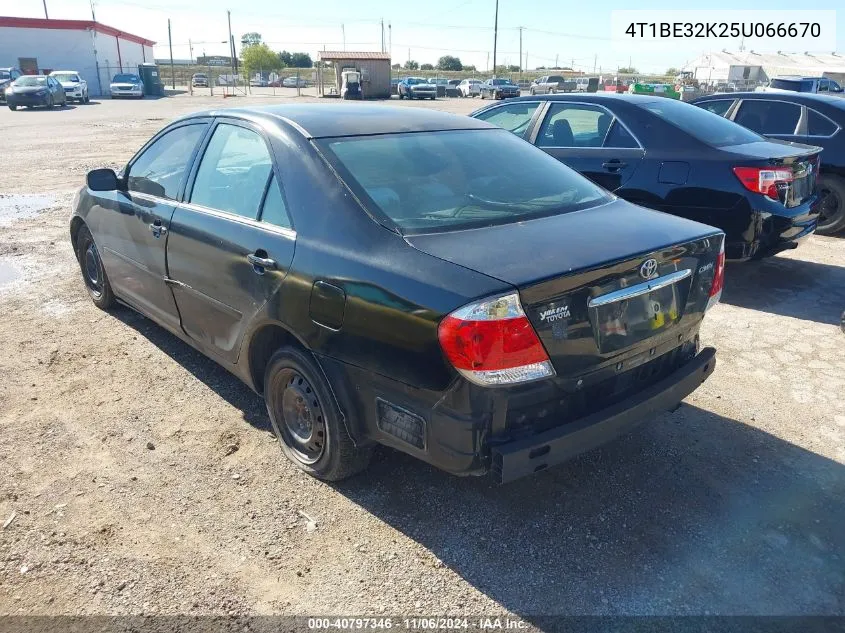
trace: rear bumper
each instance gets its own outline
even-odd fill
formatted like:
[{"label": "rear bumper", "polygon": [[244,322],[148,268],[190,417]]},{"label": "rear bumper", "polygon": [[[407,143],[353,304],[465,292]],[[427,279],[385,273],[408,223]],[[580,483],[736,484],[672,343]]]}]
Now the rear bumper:
[{"label": "rear bumper", "polygon": [[715,348],[705,348],[694,358],[665,379],[645,389],[635,396],[572,424],[557,428],[535,436],[494,447],[492,451],[492,474],[498,483],[506,483],[540,471],[568,460],[577,455],[607,442],[629,431],[651,416],[675,407],[711,375],[715,368]]},{"label": "rear bumper", "polygon": [[818,199],[792,210],[792,214],[774,214],[762,211],[754,211],[751,216],[751,220],[745,230],[741,232],[726,231],[726,258],[733,261],[743,261],[771,256],[783,251],[793,249],[806,240],[816,229],[818,218]]}]

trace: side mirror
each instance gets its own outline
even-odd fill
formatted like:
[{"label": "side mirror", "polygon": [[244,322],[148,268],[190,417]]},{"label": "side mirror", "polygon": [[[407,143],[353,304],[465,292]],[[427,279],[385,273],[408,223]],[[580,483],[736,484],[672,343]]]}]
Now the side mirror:
[{"label": "side mirror", "polygon": [[120,184],[116,174],[112,169],[105,168],[103,169],[95,169],[87,173],[87,187],[93,191],[114,191],[120,189]]}]

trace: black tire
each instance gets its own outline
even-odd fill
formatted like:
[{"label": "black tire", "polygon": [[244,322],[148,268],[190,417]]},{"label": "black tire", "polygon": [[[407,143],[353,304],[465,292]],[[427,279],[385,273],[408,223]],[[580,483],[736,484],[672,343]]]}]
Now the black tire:
[{"label": "black tire", "polygon": [[531,96],[535,96],[536,93],[534,88],[531,88],[530,90],[530,94]]},{"label": "black tire", "polygon": [[480,97],[483,101],[486,98],[485,95],[484,91],[480,92]]},{"label": "black tire", "polygon": [[18,106],[16,105],[10,105],[12,104],[8,105],[8,106],[11,111],[16,111]]},{"label": "black tire", "polygon": [[402,100],[404,99],[404,94],[400,91],[399,90],[398,95],[399,99]]},{"label": "black tire", "polygon": [[283,347],[274,353],[267,366],[264,377],[264,396],[272,426],[285,456],[304,472],[324,481],[339,481],[361,472],[368,466],[372,453],[372,447],[356,447],[346,430],[340,410],[321,370],[310,353],[291,347]]},{"label": "black tire", "polygon": [[94,240],[87,226],[83,225],[78,231],[75,244],[75,249],[85,285],[89,295],[96,306],[103,310],[108,310],[114,306],[116,301]]},{"label": "black tire", "polygon": [[51,93],[49,100],[49,101],[46,106],[47,108],[52,109],[54,108],[56,104],[55,103],[54,98]]},{"label": "black tire", "polygon": [[821,174],[819,185],[819,190],[824,197],[821,203],[821,211],[816,232],[821,235],[832,235],[845,229],[845,180],[838,176]]}]

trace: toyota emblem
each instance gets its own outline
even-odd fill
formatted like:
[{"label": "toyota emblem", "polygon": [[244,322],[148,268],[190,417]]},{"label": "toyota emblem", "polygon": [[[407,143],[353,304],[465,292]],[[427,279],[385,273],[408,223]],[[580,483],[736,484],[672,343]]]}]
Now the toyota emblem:
[{"label": "toyota emblem", "polygon": [[658,264],[656,260],[652,258],[647,260],[643,262],[639,270],[641,277],[647,280],[652,278],[657,275]]}]

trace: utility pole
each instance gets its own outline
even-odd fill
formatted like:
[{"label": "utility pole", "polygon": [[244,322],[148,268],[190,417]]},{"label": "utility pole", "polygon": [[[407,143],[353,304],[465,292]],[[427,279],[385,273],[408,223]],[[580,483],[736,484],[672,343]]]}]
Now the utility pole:
[{"label": "utility pole", "polygon": [[559,66],[558,60],[559,56],[560,55],[556,53],[555,62],[555,68],[558,68]]},{"label": "utility pole", "polygon": [[485,71],[489,71],[489,59],[490,55],[488,51],[487,54],[485,66]]},{"label": "utility pole", "polygon": [[345,26],[342,22],[341,27],[342,31],[343,47],[344,52],[346,49],[345,30]]},{"label": "utility pole", "polygon": [[42,0],[44,9],[45,19],[49,19],[48,13],[47,10],[46,0]]},{"label": "utility pole", "polygon": [[525,58],[524,67],[527,72],[528,69],[528,54],[527,49],[525,53]]},{"label": "utility pole", "polygon": [[594,61],[593,72],[595,75],[597,63],[597,54],[594,54]]},{"label": "utility pole", "polygon": [[495,6],[494,29],[494,34],[493,57],[493,75],[495,78],[496,70],[496,65],[497,43],[498,17],[498,0],[495,0]]},{"label": "utility pole", "polygon": [[[235,78],[235,60],[236,56],[233,35],[232,37],[231,22],[231,11],[227,10],[228,28],[231,60],[231,71],[233,87],[236,81]],[[233,97],[234,95],[234,86],[233,88]]]},{"label": "utility pole", "polygon": [[519,28],[518,26],[519,34],[519,55],[520,73],[521,75],[522,69],[522,35],[524,27],[520,26]]},{"label": "utility pole", "polygon": [[[410,62],[411,58],[411,50],[409,46],[408,51],[408,63]],[[406,63],[406,67],[407,69],[407,65]]]},{"label": "utility pole", "polygon": [[192,66],[193,64],[193,53],[192,42],[190,38],[189,39],[189,56]]},{"label": "utility pole", "polygon": [[388,51],[392,60],[392,27],[391,23],[388,23],[388,41],[389,39]]},{"label": "utility pole", "polygon": [[90,4],[92,17],[92,21],[96,22],[95,12],[94,7],[94,0],[90,0]]},{"label": "utility pole", "polygon": [[381,21],[381,53],[385,52],[385,46],[384,27],[384,23],[382,18]]},{"label": "utility pole", "polygon": [[171,78],[172,89],[175,89],[175,74],[173,56],[172,50],[171,27],[171,23],[169,18],[168,20],[168,37],[170,56]]}]

